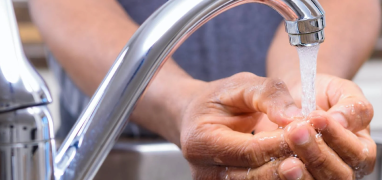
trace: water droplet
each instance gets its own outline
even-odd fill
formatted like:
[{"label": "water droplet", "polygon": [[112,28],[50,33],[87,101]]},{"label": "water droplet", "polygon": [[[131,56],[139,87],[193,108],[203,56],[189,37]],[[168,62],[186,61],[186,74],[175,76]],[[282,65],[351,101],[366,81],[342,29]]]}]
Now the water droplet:
[{"label": "water droplet", "polygon": [[251,170],[251,168],[248,168],[247,175],[248,176]]},{"label": "water droplet", "polygon": [[276,158],[275,157],[271,157],[270,160],[270,162],[272,162],[276,160]]},{"label": "water droplet", "polygon": [[321,138],[322,136],[321,132],[320,132],[316,134],[316,138]]},{"label": "water droplet", "polygon": [[353,103],[351,106],[351,115],[355,115],[355,108]]},{"label": "water droplet", "polygon": [[277,128],[282,129],[285,127],[280,126]]},{"label": "water droplet", "polygon": [[275,169],[274,173],[275,179],[279,179],[279,175],[277,171]]},{"label": "water droplet", "polygon": [[228,180],[230,179],[228,170],[230,169],[227,167],[226,168],[226,174],[225,179]]}]

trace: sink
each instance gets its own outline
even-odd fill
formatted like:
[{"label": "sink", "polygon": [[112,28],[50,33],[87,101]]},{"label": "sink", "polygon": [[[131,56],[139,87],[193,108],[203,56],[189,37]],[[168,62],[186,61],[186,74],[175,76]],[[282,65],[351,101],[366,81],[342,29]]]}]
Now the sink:
[{"label": "sink", "polygon": [[[177,180],[192,180],[190,169],[187,162],[183,157],[181,152],[177,146],[163,140],[138,140],[121,138],[115,145],[103,164],[95,178],[95,180],[105,180],[109,179],[118,180]],[[381,180],[382,174],[382,130],[372,130],[372,136],[378,145],[378,149],[377,160],[374,172],[371,174],[363,178],[363,180]]]},{"label": "sink", "polygon": [[94,180],[172,180],[192,180],[191,173],[188,163],[183,157],[182,153],[176,145],[162,140],[136,140],[121,138],[114,146],[98,172]]}]

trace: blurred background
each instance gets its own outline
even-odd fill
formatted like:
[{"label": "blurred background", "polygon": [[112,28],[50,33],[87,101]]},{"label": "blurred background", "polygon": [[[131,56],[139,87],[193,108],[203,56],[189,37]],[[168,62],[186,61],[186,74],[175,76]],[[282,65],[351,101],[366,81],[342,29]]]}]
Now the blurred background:
[{"label": "blurred background", "polygon": [[[59,127],[60,121],[58,100],[59,88],[55,80],[51,71],[47,67],[45,59],[45,49],[40,35],[38,31],[31,21],[29,14],[27,3],[27,0],[14,0],[14,6],[19,28],[21,38],[26,55],[29,59],[39,71],[48,84],[49,87],[52,93],[54,102],[49,106],[53,116],[55,128]],[[382,33],[380,38],[379,38],[372,56],[364,65],[354,79],[355,82],[360,86],[370,102],[373,104],[375,111],[374,119],[371,124],[371,129],[382,129]]]}]

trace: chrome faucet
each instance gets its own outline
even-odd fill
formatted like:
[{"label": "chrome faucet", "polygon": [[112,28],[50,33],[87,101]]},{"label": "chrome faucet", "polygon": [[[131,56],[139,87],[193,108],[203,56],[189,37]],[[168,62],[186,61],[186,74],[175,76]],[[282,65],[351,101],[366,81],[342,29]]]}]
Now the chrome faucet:
[{"label": "chrome faucet", "polygon": [[11,0],[0,0],[0,144],[0,180],[41,180],[45,179],[70,180],[83,180],[92,179],[111,149],[126,124],[137,102],[161,66],[185,40],[189,36],[201,26],[214,17],[227,10],[246,3],[260,3],[268,5],[280,13],[285,19],[286,30],[289,35],[290,44],[294,46],[309,46],[323,42],[325,22],[324,12],[317,0],[170,0],[149,17],[146,21],[138,30],[123,49],[84,111],[57,152],[56,151],[51,118],[46,106],[51,100],[48,89],[41,78],[25,58],[19,37]]}]

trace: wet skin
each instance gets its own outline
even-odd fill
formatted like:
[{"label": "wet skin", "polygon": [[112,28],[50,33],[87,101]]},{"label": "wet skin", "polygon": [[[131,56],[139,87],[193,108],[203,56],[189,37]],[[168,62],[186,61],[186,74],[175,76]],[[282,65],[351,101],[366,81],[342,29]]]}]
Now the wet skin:
[{"label": "wet skin", "polygon": [[[317,103],[319,110],[311,113],[307,119],[302,118],[301,111],[297,105],[300,101],[298,96],[291,96],[298,93],[297,88],[291,88],[291,94],[286,85],[280,80],[259,77],[249,73],[241,73],[231,77],[210,83],[198,95],[194,97],[183,114],[181,141],[181,147],[184,155],[190,163],[194,179],[315,179],[355,179],[355,177],[370,173],[375,162],[376,150],[376,145],[370,137],[369,126],[373,113],[372,107],[355,84],[349,81],[325,75],[318,75],[317,87],[322,87],[317,90]],[[318,130],[322,133],[321,137],[316,135]],[[255,135],[250,134],[255,129]],[[280,130],[279,126],[286,127]]]}]

